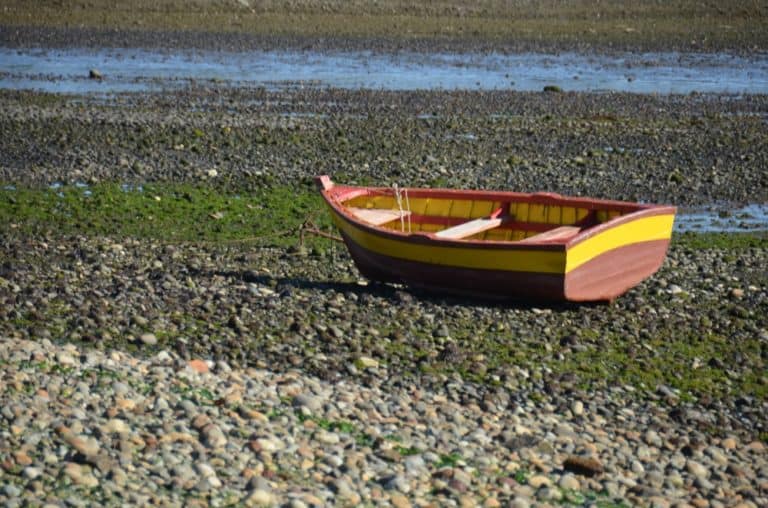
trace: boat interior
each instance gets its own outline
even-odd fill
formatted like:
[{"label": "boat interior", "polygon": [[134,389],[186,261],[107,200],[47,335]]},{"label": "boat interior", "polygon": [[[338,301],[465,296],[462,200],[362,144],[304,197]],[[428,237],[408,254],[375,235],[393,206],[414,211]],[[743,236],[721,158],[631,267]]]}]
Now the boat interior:
[{"label": "boat interior", "polygon": [[341,203],[357,218],[369,224],[397,231],[413,233],[434,233],[435,237],[443,239],[530,242],[566,242],[581,231],[619,216],[642,208],[642,206],[625,203],[577,199],[568,200],[549,194],[531,195],[534,199],[526,199],[526,194],[517,199],[505,197],[495,201],[493,197],[484,199],[426,195],[417,191],[409,195],[402,191],[394,190],[388,193],[373,192],[352,196]]}]

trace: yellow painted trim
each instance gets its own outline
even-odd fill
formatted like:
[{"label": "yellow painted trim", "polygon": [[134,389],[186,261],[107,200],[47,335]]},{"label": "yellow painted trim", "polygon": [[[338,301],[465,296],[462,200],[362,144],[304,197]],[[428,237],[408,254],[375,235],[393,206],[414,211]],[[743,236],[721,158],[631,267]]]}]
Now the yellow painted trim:
[{"label": "yellow painted trim", "polygon": [[568,250],[568,256],[566,268],[566,273],[571,271],[593,258],[611,250],[624,246],[642,242],[667,239],[671,237],[674,215],[658,215],[639,219],[608,229],[589,238],[575,245]]},{"label": "yellow painted trim", "polygon": [[519,250],[507,250],[470,248],[429,245],[387,238],[369,233],[350,224],[333,212],[334,223],[342,231],[361,247],[379,254],[401,259],[439,265],[467,268],[563,274],[566,257],[565,251]]}]

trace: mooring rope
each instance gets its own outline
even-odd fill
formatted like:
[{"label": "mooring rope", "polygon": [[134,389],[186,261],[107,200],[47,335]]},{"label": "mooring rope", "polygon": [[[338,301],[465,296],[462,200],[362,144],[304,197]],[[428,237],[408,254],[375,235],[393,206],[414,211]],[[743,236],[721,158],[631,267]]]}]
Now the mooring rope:
[{"label": "mooring rope", "polygon": [[408,219],[408,233],[411,234],[411,229],[410,204],[408,196],[407,188],[401,190],[396,183],[393,186],[394,194],[400,217],[401,227],[401,232],[405,232],[405,214],[403,207],[403,194],[406,202],[406,208]]}]

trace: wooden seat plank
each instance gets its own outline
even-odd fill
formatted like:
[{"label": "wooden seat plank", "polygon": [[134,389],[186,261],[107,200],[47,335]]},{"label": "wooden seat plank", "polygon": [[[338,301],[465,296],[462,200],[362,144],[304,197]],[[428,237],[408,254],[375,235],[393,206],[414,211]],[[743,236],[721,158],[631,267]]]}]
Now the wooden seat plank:
[{"label": "wooden seat plank", "polygon": [[353,207],[349,207],[348,210],[356,217],[372,225],[379,226],[401,218],[410,215],[410,211],[390,209],[368,209]]},{"label": "wooden seat plank", "polygon": [[494,218],[484,217],[470,221],[436,232],[435,236],[442,239],[462,239],[497,227],[502,224],[503,220],[504,219],[496,217]]},{"label": "wooden seat plank", "polygon": [[578,234],[581,230],[581,228],[574,226],[562,226],[548,230],[538,234],[519,241],[519,243],[537,243],[543,241],[566,241]]}]

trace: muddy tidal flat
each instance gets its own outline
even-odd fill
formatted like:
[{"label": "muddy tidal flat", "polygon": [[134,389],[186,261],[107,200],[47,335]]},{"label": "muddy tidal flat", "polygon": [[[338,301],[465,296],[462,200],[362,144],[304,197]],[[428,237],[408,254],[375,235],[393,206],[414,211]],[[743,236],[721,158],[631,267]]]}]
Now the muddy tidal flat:
[{"label": "muddy tidal flat", "polygon": [[[0,89],[0,504],[15,506],[601,506],[758,507],[768,505],[768,182],[768,96],[763,93],[641,93],[551,86],[522,91],[510,86],[398,89],[320,86],[310,79],[239,83],[234,79],[180,79],[170,70],[129,77],[142,89],[92,90],[114,77],[87,64],[74,72],[87,91],[16,85]],[[765,62],[765,5],[713,12],[682,1],[654,7],[643,2],[590,18],[591,2],[575,2],[560,14],[573,23],[552,23],[553,2],[519,9],[520,25],[495,2],[404,8],[393,0],[376,4],[296,2],[289,7],[253,2],[138,2],[135,11],[113,16],[99,0],[78,9],[41,2],[38,16],[28,16],[24,2],[10,2],[0,14],[0,50],[29,54],[105,47],[168,53],[274,51],[364,51],[396,58],[405,47],[420,54],[480,54],[492,46],[504,54],[578,52],[597,56],[668,51],[726,53],[750,61]],[[321,173],[345,183],[534,191],[673,204],[695,222],[704,211],[710,226],[677,230],[662,270],[610,305],[554,305],[457,299],[364,280],[342,244],[301,234],[303,223],[333,232],[311,179]],[[0,81],[23,72],[0,60]],[[56,84],[62,76],[42,73],[33,82]],[[675,16],[701,19],[689,33]]]}]

